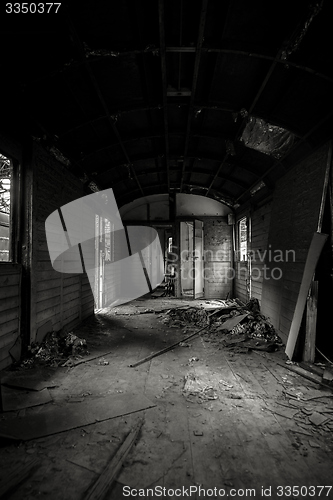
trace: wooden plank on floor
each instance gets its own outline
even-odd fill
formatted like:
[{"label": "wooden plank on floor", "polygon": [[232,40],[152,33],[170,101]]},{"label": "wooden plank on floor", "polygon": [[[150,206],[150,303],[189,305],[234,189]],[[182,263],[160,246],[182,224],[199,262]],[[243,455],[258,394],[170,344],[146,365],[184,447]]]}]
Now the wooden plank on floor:
[{"label": "wooden plank on floor", "polygon": [[35,459],[36,460],[29,461],[28,463],[16,465],[12,470],[1,478],[0,483],[0,498],[2,498],[5,494],[14,489],[28,477],[32,477],[31,476],[32,471],[39,465],[39,460]]},{"label": "wooden plank on floor", "polygon": [[106,420],[135,412],[155,406],[155,404],[150,401],[142,394],[116,394],[101,396],[103,397],[85,399],[82,403],[72,404],[57,408],[53,407],[41,411],[37,414],[30,414],[20,419],[16,418],[3,422],[1,431],[2,435],[8,435],[17,439],[28,440],[50,435],[91,424],[100,421]]},{"label": "wooden plank on floor", "polygon": [[143,424],[141,419],[128,435],[123,443],[115,455],[111,460],[85,497],[86,500],[102,500],[111,486],[122,466],[122,465],[135,442]]},{"label": "wooden plank on floor", "polygon": [[2,405],[3,411],[15,411],[21,409],[45,404],[51,402],[52,398],[48,390],[44,389],[40,391],[26,391],[15,388],[10,388],[2,385],[1,389]]},{"label": "wooden plank on floor", "polygon": [[[252,397],[257,395],[260,396],[266,396],[267,394],[266,390],[262,386],[254,376],[252,372],[246,365],[242,359],[239,354],[239,357],[234,357],[234,362],[231,362],[226,356],[225,359],[227,364],[229,365],[230,369],[233,373],[235,378],[238,382],[242,388],[245,395]],[[242,355],[246,357],[246,354]]]},{"label": "wooden plank on floor", "polygon": [[303,355],[303,361],[313,363],[315,360],[316,334],[317,320],[317,312],[318,290],[318,281],[313,280],[310,287],[310,293],[307,299],[306,308],[306,318],[305,339]]}]

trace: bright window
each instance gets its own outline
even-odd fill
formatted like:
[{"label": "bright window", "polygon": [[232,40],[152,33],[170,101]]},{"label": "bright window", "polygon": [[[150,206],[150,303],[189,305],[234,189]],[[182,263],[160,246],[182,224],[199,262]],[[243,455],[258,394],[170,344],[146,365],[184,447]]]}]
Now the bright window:
[{"label": "bright window", "polygon": [[245,217],[238,222],[238,246],[239,260],[242,261],[246,261],[247,259],[248,234],[248,229],[247,218]]},{"label": "bright window", "polygon": [[0,153],[0,261],[7,262],[11,260],[11,219],[11,188],[13,175],[12,174],[12,161],[4,155]]}]

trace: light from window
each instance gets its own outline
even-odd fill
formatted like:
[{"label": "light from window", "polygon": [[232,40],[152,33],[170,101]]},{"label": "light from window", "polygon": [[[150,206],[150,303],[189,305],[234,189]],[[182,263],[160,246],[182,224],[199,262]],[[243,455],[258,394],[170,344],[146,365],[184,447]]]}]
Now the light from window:
[{"label": "light from window", "polygon": [[245,217],[239,221],[239,233],[238,238],[239,236],[239,257],[241,261],[246,261],[247,259],[247,218]]},{"label": "light from window", "polygon": [[0,261],[8,262],[10,259],[10,227],[11,205],[11,192],[12,170],[12,163],[10,159],[0,153]]}]

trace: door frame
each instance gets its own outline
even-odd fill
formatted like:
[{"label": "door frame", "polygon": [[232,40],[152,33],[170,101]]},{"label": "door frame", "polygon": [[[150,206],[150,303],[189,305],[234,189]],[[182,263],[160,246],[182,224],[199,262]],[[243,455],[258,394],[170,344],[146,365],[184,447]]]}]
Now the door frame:
[{"label": "door frame", "polygon": [[[192,230],[192,239],[193,243],[192,254],[189,260],[193,263],[190,268],[192,276],[192,294],[188,297],[192,299],[204,297],[204,289],[205,285],[204,272],[204,219],[197,217],[182,217],[177,219],[176,229],[177,233],[177,245],[176,245],[178,252],[178,264],[177,268],[178,272],[177,283],[177,297],[181,297],[185,296],[182,292],[182,273],[183,269],[182,258],[182,238],[181,223],[190,223],[193,225]],[[202,292],[195,293],[195,277],[198,270],[198,266],[196,266],[195,251],[195,233],[196,221],[201,224],[201,267],[200,271],[202,275]]]}]

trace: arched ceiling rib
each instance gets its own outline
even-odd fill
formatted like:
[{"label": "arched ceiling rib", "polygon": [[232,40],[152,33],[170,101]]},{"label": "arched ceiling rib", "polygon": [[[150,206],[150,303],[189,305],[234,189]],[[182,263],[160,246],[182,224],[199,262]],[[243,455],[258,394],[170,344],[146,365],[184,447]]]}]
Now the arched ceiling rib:
[{"label": "arched ceiling rib", "polygon": [[[34,17],[29,18],[28,34],[10,22],[2,31],[1,56],[6,72],[5,90],[7,99],[3,107],[4,122],[15,129],[20,122],[29,125],[32,135],[86,182],[93,181],[101,189],[114,187],[118,203],[123,204],[134,198],[156,193],[196,192],[215,199],[226,198],[231,205],[259,199],[274,187],[274,182],[303,156],[319,147],[332,136],[333,84],[333,67],[331,63],[332,31],[330,25],[330,6],[328,0],[268,3],[263,0],[128,0],[119,3],[102,0],[81,3],[79,11],[73,0],[61,3],[59,15],[41,21]],[[245,141],[244,134],[252,120],[257,125],[267,122],[268,127],[286,129],[294,139],[291,147],[278,154],[274,149],[265,153],[256,150],[264,135]],[[267,186],[252,196],[254,189],[262,180]]]}]

